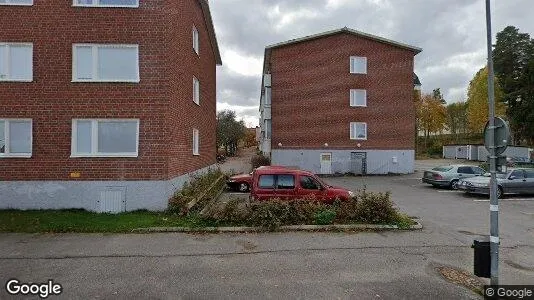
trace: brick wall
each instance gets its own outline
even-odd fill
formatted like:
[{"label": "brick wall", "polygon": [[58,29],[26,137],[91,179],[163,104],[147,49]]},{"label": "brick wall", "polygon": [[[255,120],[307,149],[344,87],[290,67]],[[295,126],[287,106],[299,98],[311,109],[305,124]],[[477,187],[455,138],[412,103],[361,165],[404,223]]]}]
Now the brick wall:
[{"label": "brick wall", "polygon": [[[311,149],[322,149],[327,142],[331,149],[356,149],[359,142],[362,149],[414,149],[415,111],[413,104],[413,51],[344,33],[273,49],[271,59],[272,89],[272,149],[304,148]],[[368,137],[366,141],[350,140],[350,122],[368,122]],[[350,74],[350,56],[367,56],[367,74]],[[350,107],[350,89],[367,89],[367,107]]]},{"label": "brick wall", "polygon": [[[0,180],[73,180],[68,176],[72,172],[81,172],[80,180],[158,180],[171,178],[215,162],[215,153],[208,153],[207,143],[202,144],[201,156],[190,163],[191,155],[186,155],[185,147],[192,151],[192,130],[183,127],[191,122],[204,120],[206,124],[215,122],[215,114],[210,122],[206,118],[195,116],[206,112],[182,107],[192,90],[192,79],[185,75],[193,65],[181,61],[190,59],[191,46],[185,53],[185,45],[191,45],[191,28],[175,17],[182,16],[186,12],[176,12],[187,6],[192,13],[201,10],[193,0],[175,1],[158,0],[140,1],[140,8],[97,8],[73,7],[70,1],[52,0],[48,1],[35,1],[34,6],[0,6],[0,42],[32,42],[34,51],[34,80],[30,83],[0,82],[0,118],[33,118],[33,157],[29,159],[0,158]],[[139,158],[71,158],[71,126],[73,118],[140,118]],[[112,43],[139,44],[140,64],[140,83],[71,83],[72,43]],[[203,88],[207,98],[213,95],[213,108],[215,99],[215,80],[213,74],[213,81],[207,80]],[[166,40],[174,35],[186,36],[185,32],[180,32],[182,26],[187,27],[188,39],[182,38],[175,39],[176,45],[169,45]],[[207,73],[215,73],[215,63],[207,59],[201,67],[208,69]],[[204,52],[208,52],[208,41],[201,41]],[[201,128],[201,135],[207,135],[208,130]],[[208,141],[213,138],[206,136],[200,139]],[[171,21],[180,26],[169,26]]]}]

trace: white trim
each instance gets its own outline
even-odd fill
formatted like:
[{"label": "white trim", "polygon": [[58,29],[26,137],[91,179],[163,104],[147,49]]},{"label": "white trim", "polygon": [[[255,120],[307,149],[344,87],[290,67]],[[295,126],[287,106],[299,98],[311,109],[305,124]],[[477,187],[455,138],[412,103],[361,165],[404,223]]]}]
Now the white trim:
[{"label": "white trim", "polygon": [[111,8],[118,8],[116,7],[125,8],[138,8],[139,6],[139,1],[141,0],[136,0],[136,4],[134,5],[102,5],[97,3],[100,3],[100,0],[93,0],[94,4],[79,4],[78,5],[77,0],[73,0],[73,5],[71,6],[78,7],[86,7]]},{"label": "white trim", "polygon": [[[4,59],[4,63],[6,67],[6,73],[7,79],[0,78],[0,82],[33,82],[33,43],[21,42],[0,42],[0,47],[6,47],[5,56],[0,58],[0,60]],[[30,47],[31,51],[31,58],[30,56],[31,64],[31,78],[25,79],[10,79],[11,73],[12,68],[10,58],[10,46],[26,46]]]},{"label": "white trim", "polygon": [[31,3],[12,3],[8,2],[13,0],[6,0],[6,3],[0,3],[0,6],[4,5],[9,6],[33,6],[33,0],[30,0]]},{"label": "white trim", "polygon": [[200,43],[199,32],[196,26],[194,24],[192,30],[193,45],[193,49],[197,55],[200,55]]},{"label": "white trim", "polygon": [[[72,46],[72,82],[106,82],[117,83],[121,82],[126,83],[140,83],[140,77],[139,48],[139,44],[101,44],[79,43],[73,43]],[[98,72],[98,48],[135,48],[137,57],[136,64],[136,70],[135,79],[100,79]],[[77,54],[76,47],[91,47],[92,51],[92,75],[95,79],[80,79],[76,78],[77,74],[77,68],[76,64],[77,58]]]},{"label": "white trim", "polygon": [[194,76],[193,77],[193,102],[198,105],[200,106],[200,82],[198,78]]},{"label": "white trim", "polygon": [[[367,57],[355,56],[350,56],[350,73],[353,74],[367,74],[368,70],[368,66]],[[356,72],[355,67],[355,62],[357,61],[362,61],[365,65],[365,71],[363,72]]]},{"label": "white trim", "polygon": [[[368,127],[366,122],[350,122],[350,127],[349,131],[350,139],[353,140],[367,140],[368,136]],[[356,135],[356,126],[359,124],[363,124],[365,127],[365,138],[358,138]]]},{"label": "white trim", "polygon": [[490,203],[490,211],[497,212],[499,211],[499,205],[491,205]]},{"label": "white trim", "polygon": [[[134,158],[138,157],[139,151],[139,133],[140,119],[134,119],[72,119],[71,147],[71,158],[92,157],[117,157]],[[133,122],[135,121],[137,125],[136,132],[136,152],[111,153],[98,153],[98,122]],[[91,153],[78,153],[77,148],[77,121],[91,121]]]},{"label": "white trim", "polygon": [[195,156],[199,156],[200,154],[200,137],[199,130],[195,128],[193,130],[193,155]]},{"label": "white trim", "polygon": [[[350,96],[349,94],[350,100],[350,106],[353,107],[367,107],[367,93],[365,89],[350,89]],[[357,92],[362,92],[363,90],[364,98],[364,102],[366,102],[362,105],[358,105],[356,102],[356,96]]]},{"label": "white trim", "polygon": [[[0,122],[4,122],[4,130],[5,148],[5,152],[0,154],[0,159],[5,158],[31,158],[33,151],[33,120],[26,118],[0,118]],[[30,153],[10,153],[10,135],[9,124],[11,121],[18,122],[30,122]]]},{"label": "white trim", "polygon": [[499,237],[491,236],[489,238],[491,243],[499,243]]}]

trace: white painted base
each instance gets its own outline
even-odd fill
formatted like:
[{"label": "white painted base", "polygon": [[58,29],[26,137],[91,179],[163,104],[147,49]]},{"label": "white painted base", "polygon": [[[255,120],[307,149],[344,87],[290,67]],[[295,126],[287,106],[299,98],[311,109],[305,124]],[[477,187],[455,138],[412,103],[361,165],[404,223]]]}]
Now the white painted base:
[{"label": "white painted base", "polygon": [[192,175],[206,172],[210,169],[217,168],[213,165],[166,181],[4,181],[0,182],[0,209],[20,209],[24,210],[37,209],[84,209],[90,211],[99,211],[101,207],[99,202],[102,193],[111,190],[119,190],[124,191],[124,211],[132,211],[144,209],[155,211],[164,211],[168,205],[168,201],[173,194],[182,187],[184,183],[190,179]]}]

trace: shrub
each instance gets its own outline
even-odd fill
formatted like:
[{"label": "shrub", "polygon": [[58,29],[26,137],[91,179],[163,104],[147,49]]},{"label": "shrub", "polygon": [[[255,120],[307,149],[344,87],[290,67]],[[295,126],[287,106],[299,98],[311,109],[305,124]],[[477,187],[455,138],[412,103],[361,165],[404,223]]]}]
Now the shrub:
[{"label": "shrub", "polygon": [[315,215],[315,224],[320,225],[327,225],[332,224],[334,220],[336,217],[336,211],[332,209],[326,209],[324,210],[318,211]]},{"label": "shrub", "polygon": [[390,198],[390,193],[370,193],[363,190],[358,196],[358,202],[356,206],[356,219],[361,222],[376,224],[379,223],[390,223],[394,221],[397,214],[397,210],[393,207],[393,203]]},{"label": "shrub", "polygon": [[257,168],[261,166],[267,166],[271,164],[270,159],[267,157],[261,154],[257,155],[254,155],[251,159],[251,163],[253,168]]},{"label": "shrub", "polygon": [[346,201],[335,200],[334,205],[336,212],[336,220],[341,223],[347,222],[350,221],[356,221],[357,219],[357,211],[358,197],[356,196],[357,197],[353,197]]},{"label": "shrub", "polygon": [[220,178],[223,174],[220,169],[211,169],[204,173],[192,175],[190,181],[185,183],[179,191],[177,191],[169,201],[168,212],[179,215],[187,215],[189,212],[187,205],[191,200],[197,199],[203,195],[207,199],[214,197],[218,190],[224,186],[225,182],[224,180],[219,181],[218,186],[214,187],[209,191],[208,190],[218,178]]}]

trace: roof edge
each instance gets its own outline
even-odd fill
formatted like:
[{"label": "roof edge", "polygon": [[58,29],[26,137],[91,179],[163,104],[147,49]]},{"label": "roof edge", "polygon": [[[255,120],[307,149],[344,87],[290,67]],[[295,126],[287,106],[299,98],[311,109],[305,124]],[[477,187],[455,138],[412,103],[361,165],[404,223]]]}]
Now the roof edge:
[{"label": "roof edge", "polygon": [[210,10],[208,1],[206,0],[198,0],[201,6],[205,21],[207,26],[209,38],[210,38],[210,43],[215,56],[216,64],[218,65],[222,65],[222,61],[216,35],[214,26]]},{"label": "roof edge", "polygon": [[417,54],[422,52],[422,48],[417,47],[407,44],[388,39],[378,36],[366,33],[352,29],[347,27],[342,28],[328,31],[303,37],[290,40],[266,46],[266,49],[272,49],[298,43],[329,36],[341,33],[347,33],[378,41],[384,43],[414,51]]}]

